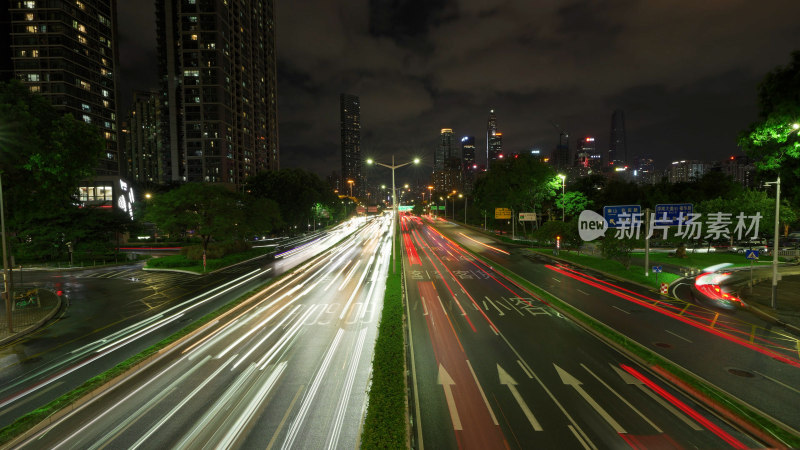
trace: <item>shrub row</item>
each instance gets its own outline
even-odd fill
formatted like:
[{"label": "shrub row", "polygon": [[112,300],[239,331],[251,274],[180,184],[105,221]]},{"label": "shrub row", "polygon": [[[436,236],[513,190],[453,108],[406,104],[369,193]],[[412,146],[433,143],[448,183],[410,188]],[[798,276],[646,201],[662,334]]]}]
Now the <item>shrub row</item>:
[{"label": "shrub row", "polygon": [[400,257],[402,253],[398,234],[396,238],[396,252],[392,255],[400,269],[394,274],[390,269],[386,282],[383,309],[374,351],[371,387],[369,393],[368,407],[361,439],[361,448],[367,449],[388,448],[407,448],[406,413],[405,362],[403,324],[402,261]]},{"label": "shrub row", "polygon": [[[251,248],[250,244],[242,240],[231,240],[233,241],[215,242],[209,243],[206,253],[207,259],[219,259],[231,254],[244,252]],[[202,261],[203,253],[203,248],[201,244],[181,247],[180,254],[191,260],[198,261]]]}]

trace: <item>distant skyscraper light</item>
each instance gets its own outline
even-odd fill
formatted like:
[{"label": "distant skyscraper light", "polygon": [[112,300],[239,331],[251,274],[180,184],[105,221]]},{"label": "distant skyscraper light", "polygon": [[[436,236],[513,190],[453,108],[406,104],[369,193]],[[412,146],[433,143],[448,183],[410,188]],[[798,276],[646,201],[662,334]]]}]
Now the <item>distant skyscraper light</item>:
[{"label": "distant skyscraper light", "polygon": [[354,184],[354,194],[360,193],[364,192],[362,173],[362,161],[360,151],[360,104],[359,97],[351,94],[340,94],[340,126],[341,140],[342,180],[341,184],[342,188],[348,187],[348,180],[353,180]]}]

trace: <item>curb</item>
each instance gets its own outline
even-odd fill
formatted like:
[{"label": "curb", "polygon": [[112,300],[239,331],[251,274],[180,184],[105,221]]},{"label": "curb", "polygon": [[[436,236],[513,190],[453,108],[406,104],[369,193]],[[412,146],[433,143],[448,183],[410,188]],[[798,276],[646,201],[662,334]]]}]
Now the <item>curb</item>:
[{"label": "curb", "polygon": [[21,331],[19,331],[6,338],[0,339],[0,346],[13,342],[35,331],[51,320],[62,307],[62,297],[46,289],[41,290],[53,295],[57,298],[57,305],[48,313],[44,317],[34,324],[29,326]]}]

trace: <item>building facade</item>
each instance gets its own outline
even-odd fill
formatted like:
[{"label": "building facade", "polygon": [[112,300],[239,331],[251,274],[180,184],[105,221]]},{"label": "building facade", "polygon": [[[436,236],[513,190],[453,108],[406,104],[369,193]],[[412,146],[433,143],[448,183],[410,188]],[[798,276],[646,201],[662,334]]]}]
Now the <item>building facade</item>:
[{"label": "building facade", "polygon": [[628,162],[628,153],[626,137],[624,112],[621,110],[615,110],[612,114],[609,147],[606,165],[625,166]]},{"label": "building facade", "polygon": [[362,173],[362,162],[360,150],[360,101],[358,96],[347,94],[340,94],[340,132],[341,142],[342,180],[340,185],[349,195],[352,183],[352,194],[359,197],[365,192],[365,188]]},{"label": "building facade", "polygon": [[165,177],[163,168],[166,164],[167,155],[162,150],[162,142],[158,131],[159,127],[161,110],[161,95],[157,92],[134,91],[133,105],[127,115],[121,141],[124,152],[123,161],[125,165],[123,174],[128,180],[136,182],[139,186],[146,187],[161,182]]},{"label": "building facade", "polygon": [[161,182],[190,181],[220,183],[241,186],[247,177],[266,170],[279,169],[279,154],[277,120],[277,89],[274,8],[274,0],[242,0],[235,2],[223,0],[165,0],[156,2],[157,35],[163,111],[161,115],[162,145],[168,155]]},{"label": "building facade", "polygon": [[473,191],[475,181],[478,171],[478,165],[476,159],[476,155],[475,136],[466,136],[461,139],[462,169],[462,188],[464,192],[469,193]]},{"label": "building facade", "polygon": [[491,168],[491,163],[502,158],[502,133],[497,128],[497,122],[496,115],[493,109],[490,111],[487,123],[487,168]]},{"label": "building facade", "polygon": [[447,192],[461,189],[461,155],[456,143],[456,139],[453,130],[449,128],[443,128],[440,132],[439,144],[434,155],[434,164],[433,181],[434,189],[438,192]]},{"label": "building facade", "polygon": [[669,171],[668,179],[670,183],[692,182],[700,179],[707,172],[711,169],[712,165],[707,162],[696,160],[682,160],[672,162]]},{"label": "building facade", "polygon": [[97,176],[117,176],[120,171],[120,147],[118,143],[117,102],[117,71],[118,63],[116,21],[116,0],[9,0],[0,9],[0,33],[10,45],[3,45],[3,52],[0,56],[0,78],[5,80],[17,78],[33,92],[46,97],[57,110],[69,113],[77,119],[96,126],[105,139],[105,151],[97,162],[96,171]]}]

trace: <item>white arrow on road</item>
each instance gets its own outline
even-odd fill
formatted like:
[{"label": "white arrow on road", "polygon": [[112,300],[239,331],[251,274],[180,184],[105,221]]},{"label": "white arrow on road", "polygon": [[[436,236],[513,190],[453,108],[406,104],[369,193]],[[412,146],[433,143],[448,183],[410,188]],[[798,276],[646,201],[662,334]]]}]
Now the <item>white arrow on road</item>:
[{"label": "white arrow on road", "polygon": [[615,420],[581,387],[582,383],[574,377],[554,363],[554,366],[564,384],[572,386],[590,405],[594,409],[605,419],[617,433],[627,433],[616,420]]},{"label": "white arrow on road", "polygon": [[498,363],[497,365],[500,383],[501,384],[507,385],[513,396],[518,403],[531,424],[535,431],[542,431],[543,429],[540,424],[534,416],[516,388],[517,383]]},{"label": "white arrow on road", "polygon": [[462,427],[452,392],[452,387],[455,383],[451,376],[449,374],[444,368],[442,364],[439,365],[438,379],[438,383],[442,385],[444,390],[445,395],[452,422],[455,430],[462,430]]},{"label": "white arrow on road", "polygon": [[682,421],[694,430],[697,431],[703,430],[703,428],[669,404],[662,398],[648,388],[644,386],[643,382],[639,380],[626,371],[612,364],[610,365],[626,384],[634,385]]}]

